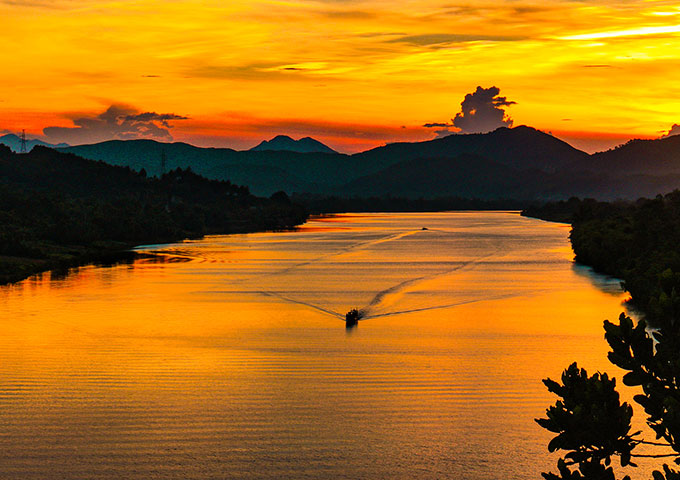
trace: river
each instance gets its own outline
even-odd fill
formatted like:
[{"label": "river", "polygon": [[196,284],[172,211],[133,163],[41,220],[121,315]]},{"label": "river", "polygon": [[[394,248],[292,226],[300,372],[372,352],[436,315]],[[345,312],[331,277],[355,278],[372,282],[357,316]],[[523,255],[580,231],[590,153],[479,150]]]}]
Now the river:
[{"label": "river", "polygon": [[[555,399],[540,382],[546,377],[556,378],[574,360],[591,371],[616,371],[607,361],[601,321],[618,317],[625,297],[616,282],[574,265],[566,225],[524,218],[510,211],[400,214],[349,214],[313,219],[296,231],[223,236],[138,249],[151,254],[127,264],[82,267],[65,276],[46,274],[0,289],[0,479],[220,479],[224,478],[469,479],[540,479],[540,472],[554,467],[557,456],[548,454],[546,446],[551,436],[533,422]],[[355,307],[366,314],[355,329],[345,329],[344,314]]]}]

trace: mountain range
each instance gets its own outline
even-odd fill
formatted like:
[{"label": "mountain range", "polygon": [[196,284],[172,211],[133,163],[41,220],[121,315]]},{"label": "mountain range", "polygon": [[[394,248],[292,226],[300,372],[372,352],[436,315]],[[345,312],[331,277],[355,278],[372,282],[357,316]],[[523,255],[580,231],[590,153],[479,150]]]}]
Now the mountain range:
[{"label": "mountain range", "polygon": [[[423,142],[390,144],[353,155],[339,154],[320,147],[320,142],[277,137],[249,151],[239,151],[223,148],[200,148],[184,143],[161,143],[150,140],[111,141],[90,145],[58,148],[86,158],[146,171],[148,175],[161,175],[161,156],[166,157],[165,169],[188,168],[203,176],[249,186],[252,192],[259,195],[269,195],[278,191],[344,196],[385,196],[415,198],[432,198],[448,196],[487,199],[558,199],[576,196],[609,199],[651,196],[680,187],[680,136],[653,140],[635,140],[606,152],[589,155],[548,134],[527,126],[501,128],[489,133],[456,135]],[[307,148],[309,144],[323,151],[302,152],[280,149],[284,147]]]},{"label": "mountain range", "polygon": [[[7,134],[0,137],[0,143],[9,147],[13,151],[18,153],[21,149],[21,138],[14,134]],[[62,148],[69,147],[67,143],[52,144],[36,139],[26,139],[26,148],[29,152],[33,147],[37,145],[52,148]]]}]

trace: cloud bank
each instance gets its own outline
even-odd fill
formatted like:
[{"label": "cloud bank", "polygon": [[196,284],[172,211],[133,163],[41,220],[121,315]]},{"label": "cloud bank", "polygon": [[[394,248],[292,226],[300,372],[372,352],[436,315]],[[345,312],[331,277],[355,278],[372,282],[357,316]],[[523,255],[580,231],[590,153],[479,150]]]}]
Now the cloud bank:
[{"label": "cloud bank", "polygon": [[136,108],[126,105],[114,104],[101,114],[94,116],[86,116],[71,119],[75,127],[68,127],[50,126],[43,129],[43,134],[53,142],[64,142],[74,145],[88,143],[95,143],[108,140],[117,139],[125,140],[132,139],[152,139],[172,142],[173,138],[169,130],[173,127],[170,122],[180,120],[185,120],[189,118],[172,113],[140,112]]}]

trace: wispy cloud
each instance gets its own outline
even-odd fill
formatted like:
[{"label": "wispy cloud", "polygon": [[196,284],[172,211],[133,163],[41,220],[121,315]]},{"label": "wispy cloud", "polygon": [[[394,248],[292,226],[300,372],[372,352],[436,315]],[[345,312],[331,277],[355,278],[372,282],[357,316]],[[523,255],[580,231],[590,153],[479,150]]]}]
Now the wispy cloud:
[{"label": "wispy cloud", "polygon": [[387,40],[388,43],[405,43],[420,46],[435,46],[449,44],[472,42],[506,42],[524,40],[528,37],[512,35],[494,35],[472,34],[456,34],[436,33],[434,34],[409,35]]},{"label": "wispy cloud", "polygon": [[592,40],[625,37],[635,37],[640,36],[672,34],[680,33],[680,25],[671,25],[669,26],[652,26],[629,29],[624,30],[606,31],[587,33],[557,37],[561,40]]}]

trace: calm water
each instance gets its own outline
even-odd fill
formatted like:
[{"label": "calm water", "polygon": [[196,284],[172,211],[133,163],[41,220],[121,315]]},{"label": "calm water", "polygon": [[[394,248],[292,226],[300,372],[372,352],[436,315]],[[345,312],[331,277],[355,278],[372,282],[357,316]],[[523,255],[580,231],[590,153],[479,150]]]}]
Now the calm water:
[{"label": "calm water", "polygon": [[[476,213],[344,215],[311,221],[296,232],[219,236],[179,244],[145,248],[160,255],[113,267],[85,267],[64,278],[37,277],[0,290],[0,479],[50,479],[367,478],[536,479],[557,460],[545,450],[550,436],[533,423],[554,400],[539,381],[547,376],[556,378],[573,359],[590,370],[616,371],[607,363],[601,320],[619,316],[624,297],[615,281],[607,281],[573,265],[567,226],[523,218],[515,213]],[[343,316],[352,307],[365,309],[367,317],[354,330],[346,331]]]}]

